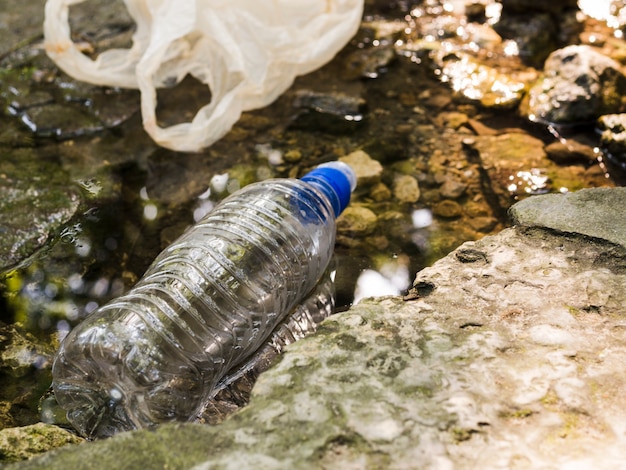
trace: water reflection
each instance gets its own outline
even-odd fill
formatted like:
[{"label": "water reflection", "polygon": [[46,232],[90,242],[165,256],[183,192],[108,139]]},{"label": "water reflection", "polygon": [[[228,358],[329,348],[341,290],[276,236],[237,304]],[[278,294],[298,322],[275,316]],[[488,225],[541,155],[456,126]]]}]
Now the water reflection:
[{"label": "water reflection", "polygon": [[412,217],[412,221],[414,228],[419,229],[428,227],[433,224],[433,219],[432,210],[425,208],[421,209],[417,209],[413,211],[411,217]]},{"label": "water reflection", "polygon": [[148,195],[147,189],[145,186],[140,189],[140,198],[143,202],[143,218],[148,221],[152,221],[156,220],[157,216],[158,216],[159,212],[157,205],[152,201]]},{"label": "water reflection", "polygon": [[405,257],[397,257],[392,262],[388,262],[382,265],[379,270],[369,269],[363,270],[357,279],[353,303],[356,304],[364,298],[391,295],[400,295],[407,290],[411,282],[408,259]]},{"label": "water reflection", "polygon": [[510,183],[508,187],[509,192],[514,195],[527,194],[542,194],[549,191],[549,186],[548,184],[549,178],[543,169],[531,168],[533,169],[517,171],[514,175],[509,176]]},{"label": "water reflection", "polygon": [[[394,255],[391,260],[385,260],[379,268],[373,267],[362,270],[356,281],[353,304],[357,304],[362,298],[392,295],[401,295],[410,287],[412,280],[410,257],[406,255]],[[425,229],[433,225],[434,220],[432,211],[428,208],[420,208],[412,211],[411,218],[414,231],[411,236],[412,241],[420,250],[427,251],[429,244],[429,234]]]}]

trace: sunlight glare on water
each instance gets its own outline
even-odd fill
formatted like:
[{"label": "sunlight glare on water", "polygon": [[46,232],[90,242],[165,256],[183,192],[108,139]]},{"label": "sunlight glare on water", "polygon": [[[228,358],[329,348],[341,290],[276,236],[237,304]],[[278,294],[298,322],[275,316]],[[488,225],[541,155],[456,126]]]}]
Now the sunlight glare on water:
[{"label": "sunlight glare on water", "polygon": [[578,5],[582,13],[597,20],[606,21],[607,25],[615,30],[614,33],[615,37],[621,38],[623,36],[623,32],[620,28],[626,23],[626,6],[624,1],[616,0],[579,0]]},{"label": "sunlight glare on water", "polygon": [[609,19],[612,15],[612,7],[614,3],[613,0],[579,0],[578,3],[579,7],[583,13],[595,19],[601,20],[605,20]]},{"label": "sunlight glare on water", "polygon": [[362,299],[368,297],[375,297],[391,295],[401,295],[409,286],[411,282],[408,261],[401,256],[392,261],[385,263],[379,270],[369,269],[362,271],[357,280],[356,285],[353,304],[357,304]]}]

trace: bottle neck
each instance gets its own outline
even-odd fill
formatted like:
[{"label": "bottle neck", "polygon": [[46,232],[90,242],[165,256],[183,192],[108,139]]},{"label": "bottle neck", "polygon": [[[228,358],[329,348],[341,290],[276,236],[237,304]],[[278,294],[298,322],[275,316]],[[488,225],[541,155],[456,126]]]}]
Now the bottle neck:
[{"label": "bottle neck", "polygon": [[331,203],[335,218],[340,215],[350,202],[351,193],[354,189],[356,182],[356,177],[353,170],[346,164],[339,162],[331,162],[333,163],[318,166],[300,179],[313,186],[323,194],[324,194]]}]

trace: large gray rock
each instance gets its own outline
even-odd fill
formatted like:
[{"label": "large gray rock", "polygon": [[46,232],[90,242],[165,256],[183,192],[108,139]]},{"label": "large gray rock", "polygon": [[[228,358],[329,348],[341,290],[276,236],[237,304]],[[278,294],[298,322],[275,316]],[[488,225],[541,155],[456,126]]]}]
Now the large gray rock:
[{"label": "large gray rock", "polygon": [[[405,299],[383,298],[366,301],[324,322],[318,333],[291,346],[278,364],[259,378],[250,405],[218,426],[168,425],[155,430],[128,433],[88,445],[70,446],[18,465],[14,468],[234,468],[446,468],[620,468],[626,460],[626,405],[622,392],[626,379],[626,249],[595,235],[579,235],[575,223],[583,217],[582,205],[568,204],[577,215],[567,227],[524,218],[526,224],[463,246],[417,276],[412,294]],[[537,196],[530,199],[541,206],[548,197]]]},{"label": "large gray rock", "polygon": [[513,206],[509,212],[514,223],[522,225],[532,225],[567,233],[575,233],[608,241],[626,247],[626,218],[623,211],[626,206],[626,187],[604,188],[585,189],[572,193],[546,195],[540,198],[533,198],[525,200]]}]

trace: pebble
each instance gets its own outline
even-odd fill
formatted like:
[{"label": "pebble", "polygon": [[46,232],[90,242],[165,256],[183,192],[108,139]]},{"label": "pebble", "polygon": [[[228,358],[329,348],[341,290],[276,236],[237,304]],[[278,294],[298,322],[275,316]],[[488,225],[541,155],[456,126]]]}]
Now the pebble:
[{"label": "pebble", "polygon": [[592,146],[580,143],[574,140],[569,139],[565,142],[556,141],[550,144],[545,147],[545,151],[549,159],[559,164],[576,163],[587,163],[595,161],[597,157]]},{"label": "pebble", "polygon": [[601,133],[601,146],[610,153],[616,155],[623,155],[626,151],[626,113],[622,113],[618,114],[610,114],[602,116],[598,119],[598,126]]},{"label": "pebble", "polygon": [[381,202],[386,201],[390,199],[392,195],[391,190],[384,183],[380,182],[372,187],[368,195],[376,202]]},{"label": "pebble", "polygon": [[401,175],[394,180],[393,189],[393,195],[399,202],[406,203],[414,203],[418,201],[420,197],[420,189],[417,180],[413,176],[407,175]]},{"label": "pebble", "polygon": [[446,177],[444,181],[439,190],[442,197],[448,199],[456,199],[463,195],[467,188],[467,184],[460,181],[454,178],[450,177]]},{"label": "pebble", "polygon": [[357,150],[344,157],[339,158],[339,160],[351,166],[357,177],[357,187],[360,187],[374,184],[380,182],[381,177],[383,172],[383,168],[380,162],[371,158],[364,150]]},{"label": "pebble", "polygon": [[468,218],[467,222],[472,229],[478,232],[484,233],[488,233],[493,230],[496,226],[498,222],[494,217],[486,217],[482,217]]},{"label": "pebble", "polygon": [[440,123],[443,127],[447,127],[453,129],[458,129],[469,122],[469,118],[466,114],[459,112],[448,112],[444,113],[441,113],[438,119]]},{"label": "pebble", "polygon": [[294,163],[300,161],[302,158],[302,153],[298,150],[293,149],[285,152],[283,156],[285,161],[289,162],[290,163]]},{"label": "pebble", "polygon": [[378,219],[375,213],[369,209],[361,206],[353,205],[347,207],[337,220],[337,230],[339,234],[346,235],[350,235],[354,237],[363,237],[372,233],[376,227]]},{"label": "pebble", "polygon": [[460,216],[462,213],[462,207],[457,202],[447,199],[449,200],[444,200],[436,204],[433,208],[433,213],[438,216],[446,218],[454,218]]}]

